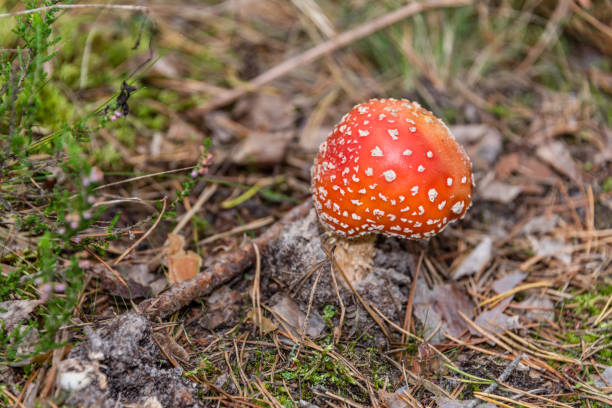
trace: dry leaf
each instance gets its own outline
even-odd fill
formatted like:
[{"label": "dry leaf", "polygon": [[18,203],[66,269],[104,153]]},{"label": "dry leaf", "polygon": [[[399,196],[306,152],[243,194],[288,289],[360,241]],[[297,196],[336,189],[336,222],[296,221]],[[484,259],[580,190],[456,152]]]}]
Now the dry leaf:
[{"label": "dry leaf", "polygon": [[437,285],[431,291],[422,279],[417,280],[417,288],[414,300],[414,314],[424,327],[424,332],[423,337],[428,338],[436,329],[440,328],[431,339],[430,344],[438,344],[445,340],[443,333],[448,333],[454,336],[460,335],[467,327],[465,322],[458,313],[459,310],[471,318],[473,315],[473,306],[471,302],[464,292],[457,287],[451,284]]},{"label": "dry leaf", "polygon": [[8,301],[0,302],[0,320],[4,320],[4,326],[7,332],[11,332],[20,322],[26,319],[41,302],[38,300],[12,300]]},{"label": "dry leaf", "polygon": [[250,132],[247,136],[237,147],[232,156],[234,163],[245,165],[249,164],[261,166],[271,166],[280,162],[283,158],[288,145],[295,135],[295,129],[286,130],[266,133],[256,131]]},{"label": "dry leaf", "polygon": [[525,279],[527,275],[526,273],[518,272],[514,272],[497,279],[493,282],[492,286],[494,291],[499,294],[504,293],[511,290],[515,287]]},{"label": "dry leaf", "polygon": [[528,238],[536,255],[543,257],[552,257],[556,258],[566,265],[571,264],[572,257],[571,253],[561,252],[568,247],[568,244],[558,239],[546,237],[539,239],[529,235]]},{"label": "dry leaf", "polygon": [[184,242],[184,238],[180,235],[169,233],[165,250],[166,257],[164,262],[168,268],[168,282],[173,285],[192,278],[193,277],[198,274],[202,263],[201,257],[196,253],[192,251],[183,251]]},{"label": "dry leaf", "polygon": [[533,295],[518,304],[524,307],[528,307],[525,312],[525,316],[528,320],[533,321],[537,321],[554,320],[554,306],[551,300],[545,297]]},{"label": "dry leaf", "polygon": [[595,380],[595,385],[600,388],[608,387],[612,386],[612,366],[607,366],[603,371],[600,379]]},{"label": "dry leaf", "polygon": [[496,201],[504,204],[508,204],[515,200],[516,197],[521,193],[522,189],[520,186],[513,185],[494,180],[479,186],[479,194],[482,199],[489,201]]},{"label": "dry leaf", "polygon": [[557,225],[560,219],[558,215],[554,214],[550,216],[540,216],[531,218],[522,228],[522,232],[526,234],[543,233],[547,233],[553,230]]},{"label": "dry leaf", "polygon": [[502,145],[502,135],[497,129],[484,124],[470,124],[468,125],[461,125],[451,126],[451,132],[459,142],[465,146],[468,154],[474,161],[475,167],[483,169],[488,169],[495,161],[501,151]]},{"label": "dry leaf", "polygon": [[538,147],[536,151],[536,155],[556,170],[570,178],[572,180],[576,182],[580,179],[578,170],[565,143],[560,141],[553,141],[551,142],[547,142]]},{"label": "dry leaf", "polygon": [[490,260],[492,253],[492,240],[490,237],[486,236],[470,254],[462,261],[453,274],[453,279],[458,279],[464,276],[474,274],[484,267]]},{"label": "dry leaf", "polygon": [[[290,325],[291,329],[295,330],[293,334],[297,336],[299,331],[301,332],[306,318],[306,314],[300,310],[299,305],[286,295],[283,295],[271,308],[272,310],[283,318],[283,322]],[[306,329],[306,335],[311,338],[317,338],[321,333],[325,327],[325,323],[318,313],[311,309]]]},{"label": "dry leaf", "polygon": [[[479,326],[490,332],[497,333],[507,330],[520,328],[519,316],[510,316],[503,313],[503,311],[513,298],[511,297],[504,299],[499,305],[492,309],[481,313],[475,320],[475,323]],[[477,330],[470,326],[470,332],[475,335],[480,335]]]},{"label": "dry leaf", "polygon": [[[443,397],[436,397],[435,400],[439,408],[467,408],[472,406],[471,404],[476,400],[454,400],[449,398]],[[475,405],[474,404],[474,408],[497,408],[494,404],[487,402],[482,402]]]},{"label": "dry leaf", "polygon": [[[261,326],[260,326],[262,330],[264,335],[274,331],[278,328],[278,324],[277,324],[267,317],[262,315],[261,320]],[[247,318],[251,320],[255,325],[258,319],[256,313],[254,309],[250,309],[247,313]]]},{"label": "dry leaf", "polygon": [[391,393],[381,389],[379,392],[379,397],[384,403],[386,408],[410,408],[410,405],[397,395],[399,393]]}]

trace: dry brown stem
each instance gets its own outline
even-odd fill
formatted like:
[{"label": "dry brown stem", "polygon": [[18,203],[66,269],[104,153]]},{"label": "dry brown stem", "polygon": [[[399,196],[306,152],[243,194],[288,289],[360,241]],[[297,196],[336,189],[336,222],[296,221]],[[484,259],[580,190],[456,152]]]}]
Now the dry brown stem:
[{"label": "dry brown stem", "polygon": [[411,16],[431,9],[449,7],[458,7],[472,4],[472,0],[431,0],[419,3],[411,3],[396,10],[344,32],[302,53],[288,59],[256,77],[244,86],[230,90],[219,96],[202,106],[195,108],[188,112],[189,116],[194,119],[200,117],[205,113],[223,106],[289,73],[298,67],[308,64],[324,56],[332,53],[352,43]]},{"label": "dry brown stem", "polygon": [[173,287],[155,298],[144,300],[139,306],[140,311],[150,317],[165,317],[177,311],[195,299],[209,293],[213,289],[236,276],[250,266],[255,260],[256,255],[253,243],[263,250],[271,241],[277,237],[285,226],[307,215],[311,208],[311,201],[307,200],[290,211],[258,238],[231,252],[222,254],[217,257],[213,265],[193,278]]}]

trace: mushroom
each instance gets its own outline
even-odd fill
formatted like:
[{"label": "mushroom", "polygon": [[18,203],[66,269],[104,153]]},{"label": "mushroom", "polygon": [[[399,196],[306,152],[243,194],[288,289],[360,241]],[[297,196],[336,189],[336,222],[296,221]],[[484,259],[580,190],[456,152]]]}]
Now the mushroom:
[{"label": "mushroom", "polygon": [[326,141],[322,143],[312,169],[312,192],[316,211],[322,224],[339,239],[334,255],[347,276],[353,282],[363,279],[371,269],[376,233],[415,240],[431,238],[442,231],[448,224],[464,217],[471,204],[474,183],[470,159],[444,123],[417,103],[402,99],[373,99],[355,107],[336,125]]}]

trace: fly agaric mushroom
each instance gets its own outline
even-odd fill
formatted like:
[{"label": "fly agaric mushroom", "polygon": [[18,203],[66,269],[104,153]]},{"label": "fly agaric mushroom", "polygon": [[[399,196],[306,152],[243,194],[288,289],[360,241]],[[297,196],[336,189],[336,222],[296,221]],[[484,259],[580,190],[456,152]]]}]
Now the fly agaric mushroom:
[{"label": "fly agaric mushroom", "polygon": [[444,123],[414,101],[390,99],[373,99],[353,108],[334,128],[327,140],[321,145],[312,170],[312,190],[315,208],[321,222],[332,232],[348,240],[340,239],[335,254],[337,260],[351,281],[361,280],[370,269],[374,252],[375,233],[411,239],[430,238],[442,231],[448,224],[463,217],[470,206],[474,183],[470,159]]}]

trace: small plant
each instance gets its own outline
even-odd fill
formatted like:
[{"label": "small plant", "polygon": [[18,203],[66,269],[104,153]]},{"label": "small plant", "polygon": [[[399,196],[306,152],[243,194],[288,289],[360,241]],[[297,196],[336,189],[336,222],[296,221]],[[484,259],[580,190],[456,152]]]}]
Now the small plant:
[{"label": "small plant", "polygon": [[[63,121],[59,126],[51,113],[55,110],[46,97],[51,81],[43,65],[54,58],[53,46],[61,41],[61,37],[55,36],[52,27],[58,17],[59,9],[51,9],[44,12],[17,16],[13,42],[8,52],[0,52],[0,206],[5,216],[2,221],[20,236],[37,238],[37,245],[26,249],[21,253],[0,252],[0,260],[16,268],[7,275],[0,275],[0,301],[12,299],[35,299],[38,292],[38,315],[9,332],[0,326],[0,360],[13,361],[30,357],[58,346],[57,331],[71,320],[80,295],[83,271],[76,255],[85,242],[78,236],[95,223],[104,206],[93,207],[97,200],[95,189],[103,180],[103,173],[89,161],[87,142],[92,132],[121,115],[127,114],[127,100],[135,88],[125,85],[119,96],[91,127],[86,124],[94,117],[91,114],[73,124]],[[24,5],[28,8],[55,5],[56,1],[42,1],[27,0]],[[34,344],[20,348],[20,344],[29,336]]]}]

